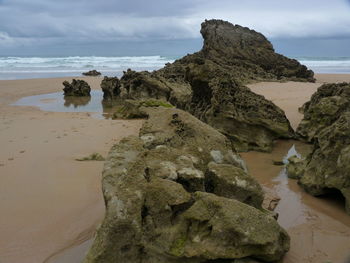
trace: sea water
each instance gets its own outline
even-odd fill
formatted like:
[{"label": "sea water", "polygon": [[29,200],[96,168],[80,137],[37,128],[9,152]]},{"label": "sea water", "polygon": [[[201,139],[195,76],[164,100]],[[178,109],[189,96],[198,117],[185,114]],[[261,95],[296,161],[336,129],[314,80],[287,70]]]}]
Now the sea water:
[{"label": "sea water", "polygon": [[67,57],[0,57],[0,79],[17,79],[40,78],[62,77],[77,76],[81,76],[81,73],[94,69],[100,71],[103,75],[112,76],[120,76],[129,68],[138,71],[146,70],[151,71],[164,67],[166,63],[174,61],[175,57],[151,56],[133,56],[111,57],[89,56],[82,57],[78,56],[71,56]]},{"label": "sea water", "polygon": [[[90,56],[69,56],[67,57],[0,57],[0,79],[16,79],[39,78],[64,77],[75,76],[81,76],[81,73],[94,69],[100,71],[103,75],[120,77],[128,68],[138,71],[146,70],[151,71],[161,68],[167,63],[171,63],[178,57],[170,56],[128,56],[112,57]],[[316,73],[350,73],[350,57],[293,57],[311,69]]]}]

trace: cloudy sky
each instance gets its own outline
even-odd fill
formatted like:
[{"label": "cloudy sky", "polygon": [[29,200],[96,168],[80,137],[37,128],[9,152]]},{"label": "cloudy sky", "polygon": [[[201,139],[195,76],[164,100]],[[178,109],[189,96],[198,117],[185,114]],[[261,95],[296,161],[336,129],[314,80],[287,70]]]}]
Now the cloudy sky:
[{"label": "cloudy sky", "polygon": [[215,0],[98,0],[0,0],[0,55],[108,55],[137,55],[144,54],[177,55],[196,50],[201,47],[201,40],[199,32],[200,24],[204,19],[217,18],[227,20],[233,23],[250,27],[265,34],[274,44],[277,50],[288,55],[301,55],[350,56],[350,0]]}]

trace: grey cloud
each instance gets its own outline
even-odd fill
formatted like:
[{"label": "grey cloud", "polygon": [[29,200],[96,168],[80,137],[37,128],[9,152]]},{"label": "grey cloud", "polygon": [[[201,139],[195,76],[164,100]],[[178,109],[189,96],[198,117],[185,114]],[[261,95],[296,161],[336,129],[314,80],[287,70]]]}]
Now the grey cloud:
[{"label": "grey cloud", "polygon": [[216,0],[179,0],[175,1],[159,0],[131,0],[125,1],[117,0],[103,0],[99,1],[85,0],[63,0],[59,1],[49,0],[0,0],[0,46],[10,45],[45,45],[63,43],[99,43],[115,41],[139,41],[199,38],[200,23],[207,18],[221,18],[239,24],[251,27],[265,34],[271,38],[280,38],[331,37],[350,36],[350,0],[340,0],[296,0],[292,1],[270,0]]}]

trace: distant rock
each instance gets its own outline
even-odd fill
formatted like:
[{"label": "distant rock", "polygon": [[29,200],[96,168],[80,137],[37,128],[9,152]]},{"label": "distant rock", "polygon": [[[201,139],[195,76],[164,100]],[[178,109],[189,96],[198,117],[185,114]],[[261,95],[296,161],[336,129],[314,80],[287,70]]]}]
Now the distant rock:
[{"label": "distant rock", "polygon": [[85,261],[86,263],[101,262],[123,262],[134,263],[139,262],[152,263],[157,262],[178,263],[189,262],[193,263],[214,262],[224,259],[231,262],[257,262],[246,257],[251,257],[270,262],[280,260],[289,248],[289,236],[278,224],[274,218],[274,214],[262,208],[263,193],[256,180],[247,174],[244,163],[226,137],[213,128],[188,113],[178,109],[159,106],[140,108],[148,117],[141,129],[138,137],[132,136],[126,138],[112,147],[104,167],[102,184],[106,207],[105,217]]},{"label": "distant rock", "polygon": [[129,70],[121,77],[120,98],[137,100],[152,98],[167,101],[179,108],[187,111],[217,129],[228,137],[239,151],[253,150],[270,151],[274,140],[280,138],[292,138],[294,133],[283,111],[271,102],[261,96],[254,93],[244,85],[252,81],[271,80],[287,80],[314,81],[312,72],[295,60],[287,58],[274,52],[271,43],[261,34],[243,27],[219,20],[210,20],[203,23],[201,31],[204,39],[204,45],[201,51],[184,57],[155,72],[137,72]]},{"label": "distant rock", "polygon": [[119,95],[121,91],[120,88],[120,80],[116,77],[109,77],[105,76],[101,83],[101,87],[104,94],[103,95],[104,100],[111,100],[116,99]]},{"label": "distant rock", "polygon": [[101,74],[102,73],[95,70],[93,70],[86,72],[82,73],[82,75],[87,76],[100,76]]},{"label": "distant rock", "polygon": [[73,79],[71,84],[67,81],[64,81],[63,83],[64,87],[63,89],[65,97],[66,96],[90,96],[90,93],[91,89],[89,85],[86,81]]},{"label": "distant rock", "polygon": [[350,215],[350,83],[342,83],[338,84],[325,84],[318,89],[309,102],[305,103],[302,109],[304,113],[304,117],[297,129],[298,135],[307,141],[313,143],[313,150],[304,161],[295,159],[290,162],[291,175],[299,179],[299,184],[308,192],[313,195],[317,196],[338,191],[344,196],[346,203],[346,210]]}]

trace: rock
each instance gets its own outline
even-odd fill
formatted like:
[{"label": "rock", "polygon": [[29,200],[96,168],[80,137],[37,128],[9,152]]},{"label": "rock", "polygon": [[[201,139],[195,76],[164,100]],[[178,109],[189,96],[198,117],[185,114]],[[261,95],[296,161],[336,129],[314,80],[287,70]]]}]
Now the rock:
[{"label": "rock", "polygon": [[309,142],[313,142],[313,140],[317,138],[319,132],[325,128],[329,126],[340,117],[343,112],[349,110],[350,96],[350,83],[340,83],[338,84],[325,84],[318,88],[317,92],[313,94],[310,101],[304,104],[301,110],[304,114],[304,117],[297,129],[297,134],[302,138]]},{"label": "rock", "polygon": [[303,175],[305,168],[305,163],[302,159],[295,155],[294,155],[288,158],[288,164],[286,165],[286,169],[288,177],[294,179],[299,179]]},{"label": "rock", "polygon": [[[188,113],[178,109],[161,107],[140,107],[148,116],[141,129],[139,136],[130,136],[113,146],[104,165],[102,186],[106,205],[106,214],[85,262],[139,262],[152,263],[157,262],[178,263],[182,262],[197,263],[224,259],[231,260],[252,257],[267,261],[278,261],[289,248],[289,238],[287,234],[269,214],[260,206],[262,195],[256,182],[246,173],[244,164],[227,138],[216,130]],[[214,168],[223,172],[215,172],[216,176],[220,173],[223,179],[216,178],[217,185],[210,186],[208,171]],[[224,183],[230,170],[236,173],[231,177],[236,182],[227,187]],[[215,193],[207,193],[206,187],[215,189]],[[229,189],[238,193],[229,193]]]},{"label": "rock", "polygon": [[204,39],[204,45],[201,51],[184,57],[172,63],[157,71],[151,72],[136,72],[128,69],[121,79],[121,89],[120,98],[142,100],[152,98],[169,102],[173,105],[189,112],[201,120],[207,123],[227,136],[234,144],[237,150],[243,151],[250,150],[270,151],[274,140],[278,138],[292,138],[294,133],[283,111],[271,102],[267,100],[262,96],[254,93],[244,85],[250,82],[260,80],[278,80],[283,79],[313,81],[313,72],[307,69],[296,61],[275,53],[270,42],[262,35],[254,31],[219,20],[211,20],[203,23],[201,32]]},{"label": "rock", "polygon": [[[297,161],[296,163],[300,168],[293,164],[292,168],[299,179],[299,184],[308,192],[313,195],[317,196],[329,193],[340,192],[344,197],[346,202],[345,207],[346,211],[350,214],[350,110],[350,83],[341,83],[339,84],[328,84],[321,86],[311,98],[312,99],[303,106],[304,113],[304,117],[297,130],[300,137],[310,142],[313,142],[313,149],[303,162]],[[302,171],[305,166],[302,176],[298,171]]]},{"label": "rock", "polygon": [[64,81],[63,83],[64,87],[63,89],[65,97],[66,96],[90,96],[90,93],[91,89],[89,85],[86,81],[73,79],[71,84],[67,81]]},{"label": "rock", "polygon": [[119,95],[121,91],[120,88],[120,80],[116,77],[109,77],[105,76],[102,81],[101,83],[101,87],[104,94],[103,95],[104,100],[111,100],[116,99]]},{"label": "rock", "polygon": [[257,208],[261,208],[262,203],[264,198],[263,192],[261,187],[253,177],[247,175],[245,171],[240,168],[230,165],[222,164],[218,164],[211,162],[208,166],[208,170],[206,174],[206,191],[221,196],[229,198],[235,199],[248,204]]},{"label": "rock", "polygon": [[93,70],[86,72],[82,73],[82,75],[89,76],[100,76],[101,74],[102,73],[95,70]]}]

